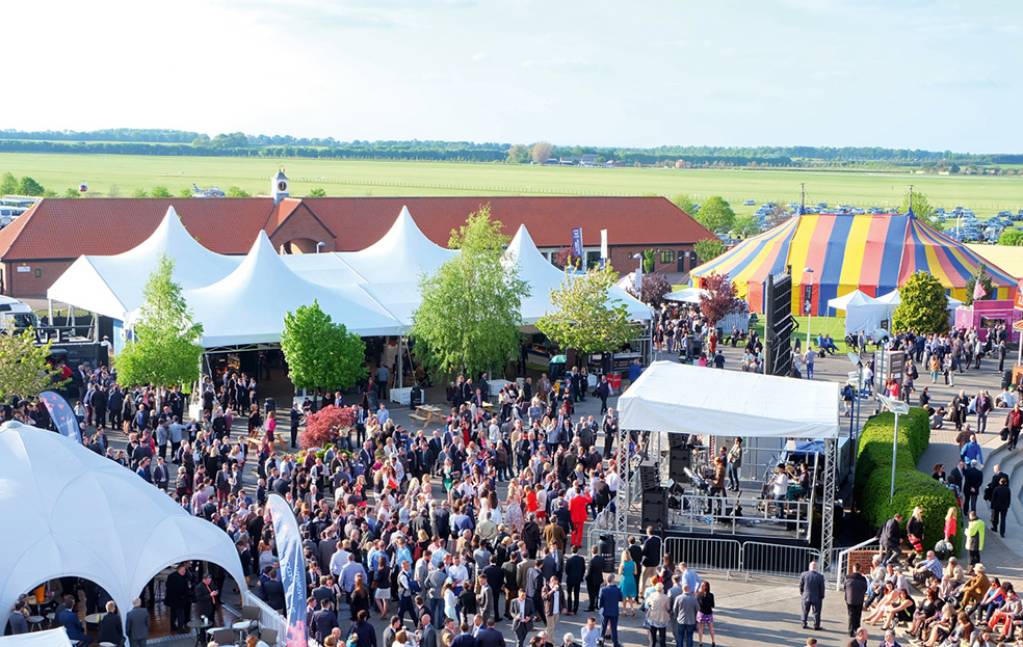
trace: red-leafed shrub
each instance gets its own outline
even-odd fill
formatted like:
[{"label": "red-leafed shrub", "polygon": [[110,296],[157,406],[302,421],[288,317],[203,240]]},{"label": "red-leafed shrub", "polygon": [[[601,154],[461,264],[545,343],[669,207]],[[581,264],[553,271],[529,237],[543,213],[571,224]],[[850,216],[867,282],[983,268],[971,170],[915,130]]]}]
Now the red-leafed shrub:
[{"label": "red-leafed shrub", "polygon": [[356,418],[355,407],[338,407],[329,405],[306,417],[305,429],[300,433],[299,439],[300,447],[304,449],[319,448],[332,443],[344,432],[345,433],[354,425]]}]

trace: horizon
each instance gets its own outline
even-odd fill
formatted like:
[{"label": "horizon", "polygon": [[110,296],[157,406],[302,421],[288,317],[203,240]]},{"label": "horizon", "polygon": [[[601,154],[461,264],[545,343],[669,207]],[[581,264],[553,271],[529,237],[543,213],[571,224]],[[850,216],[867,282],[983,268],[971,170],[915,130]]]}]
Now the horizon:
[{"label": "horizon", "polygon": [[[917,0],[896,4],[842,0],[773,0],[755,5],[729,1],[705,6],[657,1],[620,9],[617,3],[542,3],[532,0],[499,3],[486,0],[350,0],[335,2],[252,0],[186,0],[171,6],[108,0],[82,13],[78,5],[62,0],[51,4],[16,3],[7,9],[11,25],[44,25],[48,38],[40,44],[38,29],[10,29],[5,36],[10,50],[33,52],[26,100],[7,102],[2,127],[23,130],[141,128],[156,122],[169,129],[210,133],[290,133],[297,137],[332,137],[340,141],[435,140],[627,148],[670,146],[760,147],[764,146],[865,147],[1000,154],[1023,150],[1023,131],[1010,127],[1023,100],[1023,82],[1014,68],[1023,57],[1019,26],[1023,5],[997,0],[979,6]],[[153,38],[152,25],[168,36]]]}]

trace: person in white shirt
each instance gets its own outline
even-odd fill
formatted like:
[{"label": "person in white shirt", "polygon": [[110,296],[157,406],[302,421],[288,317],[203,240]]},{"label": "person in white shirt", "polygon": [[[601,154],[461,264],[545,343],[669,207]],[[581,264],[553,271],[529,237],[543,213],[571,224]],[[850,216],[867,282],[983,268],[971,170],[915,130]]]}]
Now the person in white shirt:
[{"label": "person in white shirt", "polygon": [[783,464],[779,464],[774,475],[769,484],[772,498],[776,501],[777,510],[776,514],[779,518],[783,515],[784,507],[784,502],[787,498],[788,492],[789,478],[787,473]]},{"label": "person in white shirt", "polygon": [[600,627],[597,624],[595,616],[589,616],[581,630],[580,638],[582,643],[582,647],[597,647],[601,637]]}]

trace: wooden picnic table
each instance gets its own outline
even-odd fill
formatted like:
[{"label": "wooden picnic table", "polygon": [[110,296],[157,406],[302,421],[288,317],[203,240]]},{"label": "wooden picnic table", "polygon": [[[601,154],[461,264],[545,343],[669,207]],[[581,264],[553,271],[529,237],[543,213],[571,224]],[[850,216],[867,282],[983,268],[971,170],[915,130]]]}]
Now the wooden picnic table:
[{"label": "wooden picnic table", "polygon": [[417,406],[415,412],[410,414],[410,418],[421,421],[424,429],[430,424],[435,421],[439,421],[443,416],[443,411],[441,407],[435,405],[423,404]]}]

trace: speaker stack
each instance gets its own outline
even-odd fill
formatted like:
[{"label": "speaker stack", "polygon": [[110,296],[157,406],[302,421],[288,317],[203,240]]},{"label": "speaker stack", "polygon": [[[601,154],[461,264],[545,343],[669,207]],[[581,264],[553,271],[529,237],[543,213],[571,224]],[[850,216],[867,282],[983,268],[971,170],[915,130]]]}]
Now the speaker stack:
[{"label": "speaker stack", "polygon": [[642,491],[641,510],[641,524],[643,529],[652,526],[656,533],[663,533],[667,520],[667,495],[665,489],[661,486],[658,462],[652,461],[642,461],[639,466]]},{"label": "speaker stack", "polygon": [[669,444],[669,478],[677,483],[683,483],[688,482],[688,478],[685,473],[685,470],[691,468],[692,458],[691,450],[688,445],[688,434],[668,434]]}]

